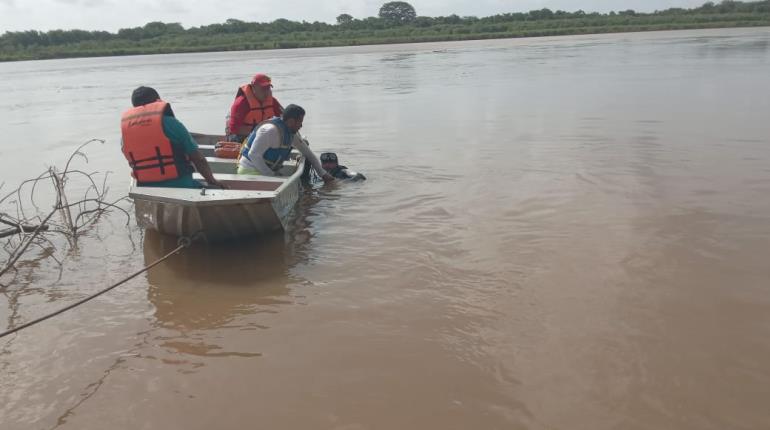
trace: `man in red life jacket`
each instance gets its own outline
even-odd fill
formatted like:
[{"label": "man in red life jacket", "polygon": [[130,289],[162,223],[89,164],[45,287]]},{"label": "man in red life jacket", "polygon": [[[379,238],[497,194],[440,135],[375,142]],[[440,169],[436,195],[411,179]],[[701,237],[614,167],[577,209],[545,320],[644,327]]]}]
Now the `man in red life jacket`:
[{"label": "man in red life jacket", "polygon": [[226,132],[229,141],[242,142],[257,125],[264,121],[282,114],[283,108],[279,101],[272,96],[272,83],[270,77],[259,72],[253,77],[252,81],[239,87],[228,117],[226,125]]},{"label": "man in red life jacket", "polygon": [[205,158],[199,151],[197,145],[183,124],[175,118],[170,105],[161,99],[157,91],[152,88],[143,86],[134,90],[132,97],[133,108],[124,112],[121,119],[122,151],[132,169],[132,175],[141,186],[173,187],[180,188],[201,188],[202,184],[192,178],[193,166],[204,178],[209,185],[226,188],[215,179]]}]

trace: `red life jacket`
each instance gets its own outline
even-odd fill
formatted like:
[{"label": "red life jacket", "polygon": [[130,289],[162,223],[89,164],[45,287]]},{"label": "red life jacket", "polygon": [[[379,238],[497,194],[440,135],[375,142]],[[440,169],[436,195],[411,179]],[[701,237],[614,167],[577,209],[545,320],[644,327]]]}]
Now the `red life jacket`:
[{"label": "red life jacket", "polygon": [[158,101],[130,109],[123,113],[121,120],[121,128],[123,140],[122,151],[132,169],[132,175],[139,183],[152,182],[158,182],[178,178],[180,174],[180,161],[184,158],[176,155],[170,141],[163,131],[162,118],[169,104],[163,101]]},{"label": "red life jacket", "polygon": [[246,98],[250,108],[249,113],[245,116],[243,124],[252,128],[264,121],[280,114],[277,104],[272,95],[267,97],[264,102],[260,102],[254,94],[250,85],[246,84],[239,88],[239,91],[237,95],[243,94]]}]

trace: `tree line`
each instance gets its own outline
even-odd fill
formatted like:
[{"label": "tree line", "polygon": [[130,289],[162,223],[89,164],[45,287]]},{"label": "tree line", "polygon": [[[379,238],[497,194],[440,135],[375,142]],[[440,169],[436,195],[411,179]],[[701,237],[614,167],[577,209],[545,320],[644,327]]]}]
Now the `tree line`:
[{"label": "tree line", "polygon": [[542,9],[525,12],[506,13],[483,17],[449,15],[436,17],[419,16],[408,2],[396,1],[383,4],[377,17],[355,18],[348,14],[339,14],[335,24],[278,19],[269,23],[251,22],[229,18],[226,22],[185,29],[180,23],[151,22],[139,27],[121,29],[114,33],[103,31],[66,30],[5,32],[0,38],[0,61],[91,56],[286,48],[476,39],[653,30],[770,25],[770,0],[748,2],[725,0],[720,3],[708,2],[699,7],[688,9],[674,8],[642,14],[633,10],[613,11],[606,13]]}]

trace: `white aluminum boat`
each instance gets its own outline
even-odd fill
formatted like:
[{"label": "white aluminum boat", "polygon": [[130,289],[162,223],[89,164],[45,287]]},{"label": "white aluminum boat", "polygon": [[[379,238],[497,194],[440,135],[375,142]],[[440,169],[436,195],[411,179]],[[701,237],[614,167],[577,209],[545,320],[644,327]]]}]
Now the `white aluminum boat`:
[{"label": "white aluminum boat", "polygon": [[[193,133],[217,180],[227,185],[230,189],[201,189],[150,187],[139,186],[132,179],[129,196],[134,200],[137,222],[142,227],[177,236],[191,236],[199,233],[207,241],[212,242],[239,238],[267,233],[284,228],[292,210],[299,198],[300,178],[304,170],[304,160],[296,150],[290,159],[285,162],[279,176],[237,175],[237,160],[214,157],[213,144],[224,137]],[[194,179],[204,182],[199,173],[194,173]]]}]

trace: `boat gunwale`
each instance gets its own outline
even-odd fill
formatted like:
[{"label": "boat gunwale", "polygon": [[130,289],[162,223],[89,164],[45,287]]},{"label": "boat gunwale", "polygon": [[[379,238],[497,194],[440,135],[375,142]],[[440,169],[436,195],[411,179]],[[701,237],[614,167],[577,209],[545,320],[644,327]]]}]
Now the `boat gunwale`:
[{"label": "boat gunwale", "polygon": [[[136,180],[132,177],[130,185],[128,196],[134,199],[197,207],[208,206],[270,203],[279,196],[289,187],[294,185],[300,178],[304,171],[304,157],[300,156],[296,160],[296,168],[292,175],[285,177],[281,177],[254,175],[236,175],[241,176],[240,180],[259,182],[281,182],[280,186],[271,191],[245,190],[225,190],[207,187],[201,189],[200,194],[197,189],[187,188],[153,187],[141,187],[136,184]],[[160,192],[170,192],[176,193],[194,191],[196,195],[185,197],[174,197],[156,194]],[[246,194],[241,197],[222,195],[220,199],[212,198],[222,194],[231,194],[240,193]],[[197,200],[196,196],[203,196],[209,198]],[[214,174],[215,177],[222,175],[234,176],[232,174]],[[150,191],[150,193],[138,191],[140,189]]]}]

